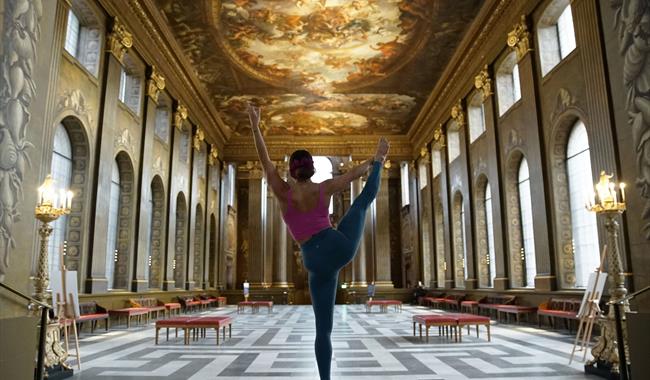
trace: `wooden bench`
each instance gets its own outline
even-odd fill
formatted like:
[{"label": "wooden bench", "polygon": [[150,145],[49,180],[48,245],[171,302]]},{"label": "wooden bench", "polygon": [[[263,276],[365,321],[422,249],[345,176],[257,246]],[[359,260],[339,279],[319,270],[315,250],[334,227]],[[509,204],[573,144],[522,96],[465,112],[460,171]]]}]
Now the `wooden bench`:
[{"label": "wooden bench", "polygon": [[444,305],[448,305],[449,309],[456,310],[460,311],[460,303],[466,298],[466,294],[451,294],[447,296],[446,296],[442,302]]},{"label": "wooden bench", "polygon": [[148,323],[149,313],[149,308],[128,307],[130,308],[114,309],[108,311],[110,316],[115,316],[119,323],[122,317],[126,317],[127,323],[127,328],[130,328],[131,318],[137,317],[139,323],[141,323],[144,316],[145,324]]},{"label": "wooden bench", "polygon": [[510,316],[513,313],[516,317],[516,321],[519,325],[521,315],[526,315],[526,321],[529,322],[529,316],[536,313],[538,309],[536,306],[509,305],[498,305],[496,309],[497,311],[497,320],[501,319],[500,317],[503,312],[507,317],[506,321],[509,322]]},{"label": "wooden bench", "polygon": [[245,312],[245,307],[250,307],[252,313],[257,313],[259,310],[260,306],[264,306],[267,307],[269,313],[272,313],[273,303],[272,301],[242,301],[238,303],[237,313]]},{"label": "wooden bench", "polygon": [[194,299],[194,297],[188,296],[178,296],[177,298],[184,312],[190,312],[199,310],[201,306],[201,302]]},{"label": "wooden bench", "polygon": [[462,342],[462,328],[467,325],[467,331],[470,335],[470,328],[472,325],[476,326],[476,337],[479,338],[479,326],[484,325],[487,331],[488,342],[491,342],[491,337],[490,326],[491,322],[489,317],[470,314],[460,313],[448,314],[457,319],[459,339],[459,342]]},{"label": "wooden bench", "polygon": [[426,331],[426,342],[429,342],[429,328],[438,326],[439,336],[444,332],[448,338],[449,334],[453,334],[455,342],[462,342],[462,327],[467,326],[469,335],[471,324],[476,326],[477,339],[479,336],[479,325],[486,326],[488,337],[488,342],[491,342],[490,323],[490,318],[488,317],[469,314],[457,313],[447,313],[443,314],[425,314],[413,316],[413,334],[416,335],[416,324],[419,325],[420,338],[422,338],[422,327],[424,324]]},{"label": "wooden bench", "polygon": [[165,307],[167,311],[168,316],[174,315],[175,314],[180,315],[181,311],[181,304],[177,302],[168,302],[170,303],[165,303],[163,304]]},{"label": "wooden bench", "polygon": [[478,309],[480,315],[486,314],[486,315],[490,316],[494,313],[495,318],[498,317],[496,310],[499,305],[507,305],[514,304],[517,296],[499,295],[491,295],[483,298],[478,301]]},{"label": "wooden bench", "polygon": [[577,319],[577,314],[581,305],[581,299],[572,299],[552,298],[545,303],[540,304],[537,311],[538,321],[539,327],[542,327],[542,323],[543,317],[547,317],[552,328],[555,328],[555,321],[557,317],[565,321],[568,329],[571,330],[571,321]]},{"label": "wooden bench", "polygon": [[190,340],[198,340],[199,336],[205,337],[207,329],[216,329],[216,341],[218,346],[220,343],[220,329],[223,329],[223,339],[225,342],[226,326],[229,330],[229,337],[232,338],[232,318],[228,316],[214,316],[192,317],[187,316],[185,317],[177,317],[156,321],[155,344],[157,345],[159,341],[159,332],[161,328],[166,328],[166,340],[169,340],[169,329],[173,327],[176,331],[176,337],[178,337],[178,330],[181,329],[184,333],[184,344],[189,346]]},{"label": "wooden bench", "polygon": [[145,308],[149,309],[150,318],[154,316],[154,312],[156,320],[158,318],[160,313],[162,312],[164,317],[167,312],[167,309],[164,304],[160,302],[155,298],[134,298],[129,300],[129,306],[137,308]]},{"label": "wooden bench", "polygon": [[402,302],[398,300],[370,300],[366,302],[366,312],[372,312],[372,306],[379,306],[380,312],[385,313],[388,311],[388,306],[393,306],[396,312],[402,312]]},{"label": "wooden bench", "polygon": [[83,302],[79,304],[80,316],[74,320],[79,326],[79,332],[81,329],[81,327],[84,322],[91,322],[91,333],[93,333],[97,325],[98,321],[104,321],[105,331],[108,331],[110,324],[110,316],[106,309],[97,304],[94,300],[89,302]]},{"label": "wooden bench", "polygon": [[217,306],[220,307],[224,307],[227,303],[227,297],[220,296],[218,297],[217,298]]}]

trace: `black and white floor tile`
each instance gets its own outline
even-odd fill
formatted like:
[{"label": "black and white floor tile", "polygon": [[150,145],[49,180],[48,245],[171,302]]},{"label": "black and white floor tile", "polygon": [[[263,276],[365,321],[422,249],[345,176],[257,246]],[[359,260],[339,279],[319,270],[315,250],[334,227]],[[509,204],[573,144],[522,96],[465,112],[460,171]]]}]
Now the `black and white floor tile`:
[{"label": "black and white floor tile", "polygon": [[[475,334],[465,335],[461,344],[437,336],[437,329],[431,329],[433,335],[428,344],[412,336],[412,314],[430,312],[426,308],[405,306],[402,313],[366,313],[363,305],[337,305],[333,335],[334,356],[332,367],[332,379],[456,380],[473,379],[552,379],[573,380],[594,378],[583,373],[583,363],[576,361],[569,365],[569,356],[573,343],[572,336],[526,326],[492,324],[492,342],[487,342],[487,335],[483,329],[478,339]],[[182,335],[166,341],[162,330],[160,345],[155,346],[153,325],[128,329],[123,326],[115,326],[109,333],[96,332],[93,336],[87,332],[81,334],[81,371],[75,369],[75,380],[106,379],[134,380],[169,379],[173,380],[236,379],[245,378],[295,380],[318,379],[313,350],[314,324],[311,306],[276,306],[270,315],[262,308],[258,314],[237,314],[235,308],[231,306],[203,314],[228,314],[234,316],[233,337],[220,346],[216,346],[215,331],[208,332],[208,337],[184,346]]]}]

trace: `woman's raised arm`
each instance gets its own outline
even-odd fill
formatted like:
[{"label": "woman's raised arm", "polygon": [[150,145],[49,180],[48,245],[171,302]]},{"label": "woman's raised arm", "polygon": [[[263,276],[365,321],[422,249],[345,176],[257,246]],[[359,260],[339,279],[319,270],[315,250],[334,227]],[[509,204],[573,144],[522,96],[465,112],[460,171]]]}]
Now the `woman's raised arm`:
[{"label": "woman's raised arm", "polygon": [[275,195],[282,201],[286,201],[286,196],[289,186],[279,175],[276,168],[273,164],[269,157],[268,152],[259,127],[261,108],[253,105],[249,104],[248,112],[257,152],[268,182]]}]

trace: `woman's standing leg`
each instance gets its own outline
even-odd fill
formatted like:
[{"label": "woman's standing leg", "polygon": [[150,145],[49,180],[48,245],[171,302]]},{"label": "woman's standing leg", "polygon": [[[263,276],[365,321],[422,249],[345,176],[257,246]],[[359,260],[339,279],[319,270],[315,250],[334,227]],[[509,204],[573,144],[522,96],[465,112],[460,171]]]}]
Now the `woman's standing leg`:
[{"label": "woman's standing leg", "polygon": [[350,241],[353,248],[347,252],[348,256],[343,265],[347,264],[355,255],[363,232],[367,210],[376,196],[378,192],[381,178],[380,178],[382,163],[378,161],[374,161],[372,165],[372,169],[370,174],[363,189],[357,198],[353,202],[350,208],[342,218],[338,226],[337,230],[345,235]]},{"label": "woman's standing leg", "polygon": [[331,363],[332,355],[331,333],[333,326],[333,318],[337,284],[339,272],[327,273],[316,273],[309,271],[309,286],[315,318],[316,326],[315,352],[320,378],[322,380],[330,380]]}]

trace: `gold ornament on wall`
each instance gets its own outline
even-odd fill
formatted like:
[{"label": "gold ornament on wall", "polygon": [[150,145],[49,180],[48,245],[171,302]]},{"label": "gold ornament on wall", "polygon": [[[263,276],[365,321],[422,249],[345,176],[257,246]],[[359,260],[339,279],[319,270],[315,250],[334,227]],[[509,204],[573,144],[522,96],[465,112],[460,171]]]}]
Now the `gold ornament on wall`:
[{"label": "gold ornament on wall", "polygon": [[456,105],[453,106],[451,110],[451,116],[457,125],[458,130],[459,129],[463,129],[465,126],[465,118],[464,111],[461,100],[459,100]]},{"label": "gold ornament on wall", "polygon": [[173,120],[174,126],[181,131],[185,130],[184,129],[184,122],[187,118],[188,116],[188,112],[187,108],[183,105],[182,104],[178,104],[175,113],[174,111]]},{"label": "gold ornament on wall", "polygon": [[514,26],[514,30],[508,33],[507,40],[507,45],[516,51],[517,61],[520,61],[529,51],[533,51],[530,48],[530,34],[527,27],[525,15],[522,15],[519,23]]},{"label": "gold ornament on wall", "polygon": [[218,149],[216,145],[215,144],[211,144],[210,151],[210,153],[208,157],[208,162],[210,166],[213,166],[217,164],[218,160]]},{"label": "gold ornament on wall", "polygon": [[197,129],[194,135],[193,142],[193,146],[196,151],[200,151],[202,142],[205,140],[205,135],[201,128],[197,128]]},{"label": "gold ornament on wall", "polygon": [[445,147],[445,137],[443,131],[442,124],[440,124],[434,131],[434,137],[433,135],[434,140],[434,144],[437,145],[438,149],[441,149]]},{"label": "gold ornament on wall", "polygon": [[485,101],[488,97],[492,95],[492,81],[489,75],[488,71],[488,67],[486,64],[484,67],[474,79],[474,85],[477,90],[481,91],[483,101]]},{"label": "gold ornament on wall", "polygon": [[161,91],[165,89],[165,78],[157,72],[156,67],[152,65],[151,73],[149,78],[147,82],[147,94],[157,105],[159,95]]},{"label": "gold ornament on wall", "polygon": [[114,55],[117,60],[121,63],[123,62],[124,55],[128,49],[132,47],[133,43],[133,38],[131,33],[127,31],[124,25],[120,23],[119,19],[116,16],[113,21],[113,26],[111,31],[107,37],[107,51]]}]

